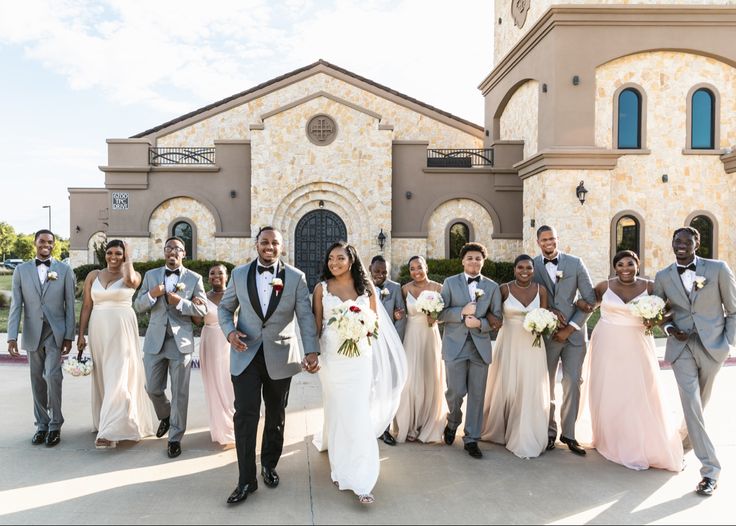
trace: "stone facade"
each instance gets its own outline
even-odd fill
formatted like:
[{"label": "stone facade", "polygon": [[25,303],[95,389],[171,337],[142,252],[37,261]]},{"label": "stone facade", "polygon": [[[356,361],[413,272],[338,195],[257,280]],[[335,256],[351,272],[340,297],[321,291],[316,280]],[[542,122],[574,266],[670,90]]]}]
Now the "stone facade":
[{"label": "stone facade", "polygon": [[195,236],[196,240],[195,254],[187,254],[191,257],[198,259],[217,259],[214,236],[216,229],[215,221],[211,212],[203,205],[194,199],[183,197],[178,197],[163,202],[159,207],[155,209],[149,221],[149,227],[151,235],[147,252],[152,258],[163,257],[163,248],[165,240],[170,236],[171,228],[174,222],[179,219],[189,220],[196,230]]},{"label": "stone facade", "polygon": [[391,272],[394,277],[398,274],[401,266],[406,265],[411,257],[417,255],[428,258],[427,249],[427,239],[423,238],[398,238],[393,240],[392,246],[392,250],[390,254],[390,260],[392,264]]},{"label": "stone facade", "polygon": [[524,160],[538,152],[538,135],[539,81],[530,80],[519,87],[508,102],[500,119],[500,132],[502,140],[524,140]]}]

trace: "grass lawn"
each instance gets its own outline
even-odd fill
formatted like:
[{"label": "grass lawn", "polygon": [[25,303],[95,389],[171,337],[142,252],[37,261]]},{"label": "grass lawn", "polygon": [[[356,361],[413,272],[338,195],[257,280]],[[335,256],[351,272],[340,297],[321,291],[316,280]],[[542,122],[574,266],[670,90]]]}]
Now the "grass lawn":
[{"label": "grass lawn", "polygon": [[11,291],[12,289],[12,274],[9,274],[5,275],[0,275],[0,290]]}]

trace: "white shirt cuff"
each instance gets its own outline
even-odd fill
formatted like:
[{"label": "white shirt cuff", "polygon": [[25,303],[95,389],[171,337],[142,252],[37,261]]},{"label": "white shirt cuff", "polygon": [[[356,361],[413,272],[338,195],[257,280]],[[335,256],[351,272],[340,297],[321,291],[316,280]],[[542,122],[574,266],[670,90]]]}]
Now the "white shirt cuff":
[{"label": "white shirt cuff", "polygon": [[147,295],[150,303],[153,305],[156,303],[156,299],[151,296],[150,292],[148,292]]},{"label": "white shirt cuff", "polygon": [[180,312],[182,312],[183,304],[184,304],[184,300],[182,298],[176,306],[176,310],[177,310]]},{"label": "white shirt cuff", "polygon": [[669,336],[668,332],[667,332],[670,327],[674,328],[676,326],[672,323],[666,323],[662,328],[664,333]]},{"label": "white shirt cuff", "polygon": [[569,325],[575,328],[576,330],[580,330],[580,327],[575,323],[571,321],[570,320]]}]

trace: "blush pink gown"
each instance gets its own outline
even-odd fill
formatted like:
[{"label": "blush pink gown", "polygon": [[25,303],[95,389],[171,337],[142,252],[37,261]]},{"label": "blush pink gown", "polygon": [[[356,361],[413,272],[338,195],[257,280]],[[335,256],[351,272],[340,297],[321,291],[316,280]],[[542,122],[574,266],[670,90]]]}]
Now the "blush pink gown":
[{"label": "blush pink gown", "polygon": [[[677,423],[676,408],[669,408],[664,403],[659,381],[659,366],[655,351],[654,337],[646,335],[642,320],[630,313],[628,304],[608,288],[602,298],[600,320],[592,333],[585,375],[587,399],[592,427],[592,444],[600,454],[609,460],[636,470],[659,468],[678,472],[682,470],[683,449]],[[639,296],[646,296],[646,291]]]}]

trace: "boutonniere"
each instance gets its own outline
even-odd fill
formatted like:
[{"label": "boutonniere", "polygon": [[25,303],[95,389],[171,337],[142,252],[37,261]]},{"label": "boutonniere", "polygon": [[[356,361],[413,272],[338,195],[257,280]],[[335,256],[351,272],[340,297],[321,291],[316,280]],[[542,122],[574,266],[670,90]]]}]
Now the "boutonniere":
[{"label": "boutonniere", "polygon": [[705,286],[706,282],[706,278],[703,276],[696,276],[694,279],[694,284],[697,290],[701,289]]},{"label": "boutonniere", "polygon": [[475,296],[475,301],[478,301],[481,297],[485,295],[485,292],[481,289],[476,289],[474,294]]},{"label": "boutonniere", "polygon": [[558,270],[557,272],[556,270],[556,277],[557,281],[561,280],[564,276],[564,274],[563,272]]},{"label": "boutonniere", "polygon": [[180,282],[175,285],[175,291],[178,292],[185,290],[185,284]]},{"label": "boutonniere", "polygon": [[382,298],[384,298],[390,295],[390,291],[386,288],[382,288],[380,294]]},{"label": "boutonniere", "polygon": [[52,281],[57,280],[58,278],[58,273],[54,271],[49,271],[47,274],[47,278]]},{"label": "boutonniere", "polygon": [[274,278],[271,282],[270,284],[272,287],[277,296],[283,290],[284,286],[283,281],[279,278]]}]

